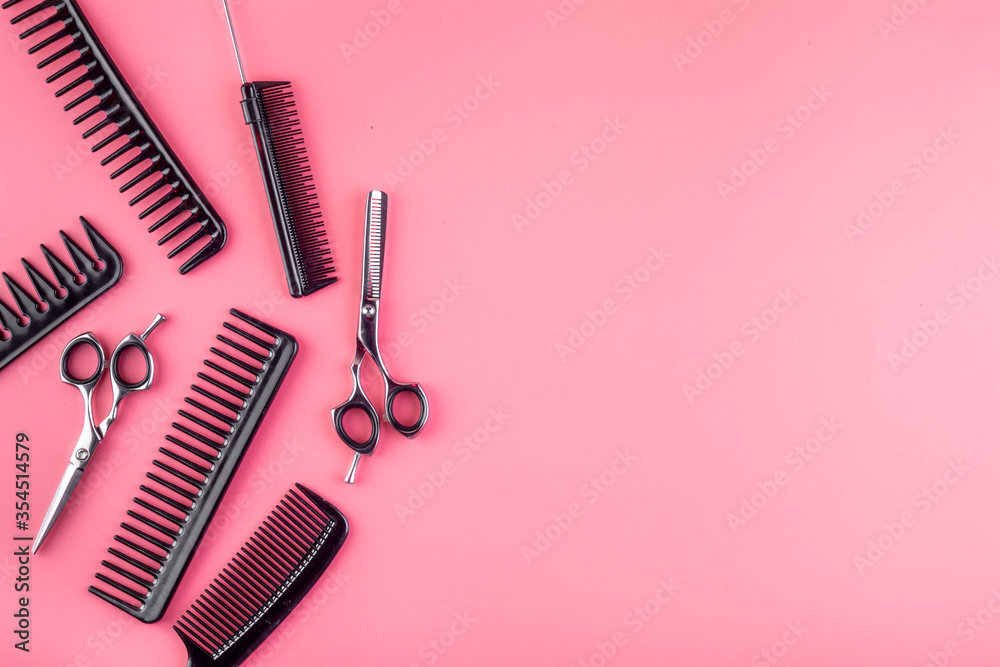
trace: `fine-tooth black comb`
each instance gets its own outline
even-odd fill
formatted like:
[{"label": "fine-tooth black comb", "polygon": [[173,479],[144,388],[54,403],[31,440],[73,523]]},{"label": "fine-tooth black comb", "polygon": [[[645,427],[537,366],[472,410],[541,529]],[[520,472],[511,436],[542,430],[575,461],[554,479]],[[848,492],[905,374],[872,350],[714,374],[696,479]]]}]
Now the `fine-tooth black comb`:
[{"label": "fine-tooth black comb", "polygon": [[251,128],[290,294],[296,298],[308,295],[336,282],[335,269],[329,242],[321,215],[295,103],[289,82],[246,81],[229,12],[228,2],[223,2],[243,84],[241,90],[245,121]]},{"label": "fine-tooth black comb", "polygon": [[326,500],[301,484],[295,484],[301,494],[291,489],[214,581],[173,626],[188,650],[188,667],[235,667],[243,663],[296,607],[323,574],[339,551],[348,534],[348,524],[343,514]]},{"label": "fine-tooth black comb", "polygon": [[253,437],[297,353],[297,342],[292,336],[234,309],[229,312],[243,324],[223,323],[229,335],[219,334],[220,347],[211,347],[212,356],[204,362],[210,371],[196,374],[205,384],[190,386],[199,398],[185,397],[189,409],[179,409],[179,418],[165,438],[172,446],[158,449],[164,457],[153,460],[154,471],[147,473],[148,483],[140,486],[140,495],[134,498],[135,507],[126,513],[132,521],[120,523],[125,533],[114,538],[121,546],[107,549],[114,559],[101,561],[107,571],[94,575],[108,590],[91,585],[90,592],[146,623],[154,622],[162,616]]},{"label": "fine-tooth black comb", "polygon": [[[226,244],[226,226],[162,136],[103,46],[74,0],[37,0],[35,5],[10,20],[12,26],[34,17],[42,19],[19,36],[23,40],[43,32],[45,36],[28,50],[29,55],[52,46],[50,54],[37,65],[40,70],[61,60],[59,68],[45,80],[48,84],[71,73],[79,74],[56,92],[56,98],[75,90],[79,95],[64,107],[67,112],[90,102],[94,103],[73,121],[75,126],[94,118],[96,123],[82,134],[87,138],[114,126],[113,132],[92,146],[95,153],[124,139],[100,164],[106,165],[122,157],[126,160],[110,176],[114,180],[130,171],[130,180],[118,190],[123,193],[140,184],[142,188],[128,204],[132,207],[144,199],[148,205],[138,216],[141,221],[156,213],[159,217],[147,230],[152,233],[167,225],[168,232],[159,239],[158,244],[176,243],[168,254],[169,259],[187,250],[192,253],[179,269],[183,275],[215,254]],[[1,5],[5,9],[20,4],[25,0],[9,0]],[[195,251],[193,246],[201,240],[203,245]],[[43,16],[39,13],[49,9],[55,11]]]},{"label": "fine-tooth black comb", "polygon": [[23,257],[21,263],[37,294],[37,299],[4,271],[2,276],[20,312],[16,311],[0,300],[0,370],[77,312],[115,285],[123,275],[123,264],[121,256],[85,218],[81,217],[80,221],[94,252],[92,258],[61,230],[60,236],[77,270],[71,270],[43,244],[41,250],[55,280],[54,284]]}]

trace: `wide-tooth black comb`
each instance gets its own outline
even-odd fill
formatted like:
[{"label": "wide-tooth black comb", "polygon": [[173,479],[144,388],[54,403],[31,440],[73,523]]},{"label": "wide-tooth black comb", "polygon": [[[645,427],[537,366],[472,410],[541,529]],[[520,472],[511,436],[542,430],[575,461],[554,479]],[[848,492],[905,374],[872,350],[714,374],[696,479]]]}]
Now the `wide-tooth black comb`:
[{"label": "wide-tooth black comb", "polygon": [[323,574],[339,551],[348,534],[348,524],[342,513],[326,500],[301,484],[295,484],[302,495],[291,489],[230,562],[173,626],[188,650],[188,667],[235,667],[245,661],[295,608]]},{"label": "wide-tooth black comb", "polygon": [[92,585],[89,591],[144,622],[154,622],[162,616],[249,445],[297,353],[297,341],[292,336],[234,309],[229,313],[250,327],[224,323],[227,333],[216,336],[223,346],[211,348],[212,356],[203,363],[211,372],[199,372],[196,376],[206,384],[190,386],[198,398],[185,397],[186,409],[179,410],[180,418],[165,437],[172,446],[158,448],[163,457],[153,460],[154,471],[147,473],[148,483],[140,486],[140,495],[134,498],[135,507],[127,512],[131,520],[120,524],[126,533],[114,536],[119,545],[108,549],[114,559],[101,561],[108,573],[98,572],[95,576],[108,590]]},{"label": "wide-tooth black comb", "polygon": [[[129,172],[131,179],[118,190],[123,193],[142,183],[143,187],[129,202],[130,207],[146,199],[147,206],[138,217],[143,221],[156,213],[159,217],[147,230],[152,233],[167,225],[168,232],[159,239],[158,244],[176,243],[168,254],[169,259],[191,249],[200,241],[205,241],[180,267],[180,273],[185,274],[218,252],[225,244],[227,236],[225,225],[164,139],[108,54],[74,0],[42,0],[10,21],[13,26],[35,16],[42,20],[18,36],[23,40],[38,34],[53,26],[62,25],[29,48],[29,55],[48,48],[51,53],[37,65],[40,70],[60,60],[60,68],[45,80],[50,83],[74,72],[78,75],[57,91],[57,98],[89,83],[89,87],[64,107],[67,112],[90,102],[95,102],[74,120],[75,126],[94,118],[96,123],[82,134],[86,139],[105,129],[116,126],[113,132],[92,147],[93,153],[109,147],[120,139],[125,139],[100,162],[104,166],[121,158],[125,161],[110,175],[113,180]],[[1,6],[5,9],[20,4],[24,0],[9,0]],[[51,8],[55,12],[40,18],[40,13]]]},{"label": "wide-tooth black comb", "polygon": [[316,192],[290,83],[269,81],[246,82],[228,4],[223,1],[242,82],[242,105],[245,121],[251,128],[290,294],[296,298],[308,295],[336,282],[334,262],[318,204]]},{"label": "wide-tooth black comb", "polygon": [[92,258],[64,232],[60,230],[60,237],[78,271],[71,270],[43,244],[41,250],[55,280],[54,284],[23,257],[21,263],[38,297],[38,299],[5,272],[1,274],[20,313],[0,300],[0,369],[116,284],[123,275],[123,262],[119,252],[82,216],[80,221],[95,254]]}]

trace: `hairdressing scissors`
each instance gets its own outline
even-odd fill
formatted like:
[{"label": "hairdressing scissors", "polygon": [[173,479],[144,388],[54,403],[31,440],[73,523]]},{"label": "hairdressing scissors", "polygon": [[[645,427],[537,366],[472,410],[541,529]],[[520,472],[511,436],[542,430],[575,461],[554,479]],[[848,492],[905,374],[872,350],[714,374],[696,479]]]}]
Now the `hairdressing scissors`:
[{"label": "hairdressing scissors", "polygon": [[[364,273],[360,306],[356,353],[351,368],[353,376],[353,391],[347,401],[332,410],[333,421],[340,438],[356,452],[345,481],[353,484],[361,455],[372,456],[380,436],[379,414],[361,386],[360,369],[366,354],[370,356],[381,374],[385,384],[385,418],[394,429],[408,438],[416,436],[425,425],[428,415],[428,404],[426,395],[419,384],[398,383],[391,377],[386,369],[378,348],[378,325],[388,194],[377,190],[369,193],[367,201],[364,259]],[[352,410],[363,410],[371,424],[371,434],[365,442],[353,439],[344,429],[344,417]],[[419,402],[420,414],[412,425],[402,424],[393,413],[394,401],[403,393],[412,393]]]},{"label": "hairdressing scissors", "polygon": [[[82,432],[73,450],[66,470],[44,517],[38,534],[32,546],[32,553],[36,553],[66,506],[111,425],[117,417],[119,407],[124,398],[134,392],[148,389],[152,383],[154,368],[153,359],[145,343],[146,339],[156,327],[166,319],[158,313],[153,322],[140,337],[131,332],[115,348],[107,364],[104,350],[95,335],[89,332],[76,337],[66,345],[60,359],[60,373],[62,381],[76,387],[81,391],[84,401],[84,424]],[[113,392],[113,402],[109,414],[100,424],[95,424],[92,399],[95,389],[109,366]],[[75,375],[69,370],[69,360],[73,352],[80,346],[90,346],[97,354],[97,367],[91,375],[82,378]],[[142,379],[133,383],[128,382],[122,377],[119,366],[124,352],[131,347],[140,351],[146,370]]]}]

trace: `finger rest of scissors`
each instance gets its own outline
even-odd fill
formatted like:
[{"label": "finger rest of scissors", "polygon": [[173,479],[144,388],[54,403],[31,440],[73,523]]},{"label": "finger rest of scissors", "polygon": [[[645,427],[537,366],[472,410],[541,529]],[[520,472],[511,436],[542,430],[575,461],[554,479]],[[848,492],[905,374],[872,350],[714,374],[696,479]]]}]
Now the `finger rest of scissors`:
[{"label": "finger rest of scissors", "polygon": [[[71,340],[63,350],[60,360],[60,376],[63,382],[83,388],[93,388],[100,378],[106,366],[104,350],[95,336],[91,333],[85,333]],[[83,377],[79,377],[70,370],[69,365],[74,352],[83,346],[90,347],[96,353],[97,363],[92,373]]]},{"label": "finger rest of scissors", "polygon": [[[380,437],[379,417],[373,406],[362,399],[352,399],[333,409],[331,413],[335,428],[342,441],[358,453],[368,455],[374,451]],[[368,438],[363,441],[353,438],[348,432],[345,426],[345,418],[350,412],[360,409],[367,417],[371,426],[371,432]]]},{"label": "finger rest of scissors", "polygon": [[[393,382],[387,382],[386,409],[386,418],[396,431],[408,438],[413,438],[422,430],[426,423],[429,413],[429,406],[425,392],[419,384],[400,384]],[[419,407],[419,414],[414,422],[407,424],[398,419],[394,413],[397,398],[406,393],[411,394],[416,397]]]}]

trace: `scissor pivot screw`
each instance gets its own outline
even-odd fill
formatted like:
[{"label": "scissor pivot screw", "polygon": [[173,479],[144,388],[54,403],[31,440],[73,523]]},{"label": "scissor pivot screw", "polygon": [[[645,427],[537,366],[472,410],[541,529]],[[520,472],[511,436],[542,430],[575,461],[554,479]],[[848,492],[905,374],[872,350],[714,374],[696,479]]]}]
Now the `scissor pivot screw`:
[{"label": "scissor pivot screw", "polygon": [[366,317],[370,317],[374,316],[375,312],[375,307],[369,304],[367,304],[362,307],[362,314]]},{"label": "scissor pivot screw", "polygon": [[85,449],[78,449],[75,455],[79,461],[86,461],[89,457],[89,452]]}]

